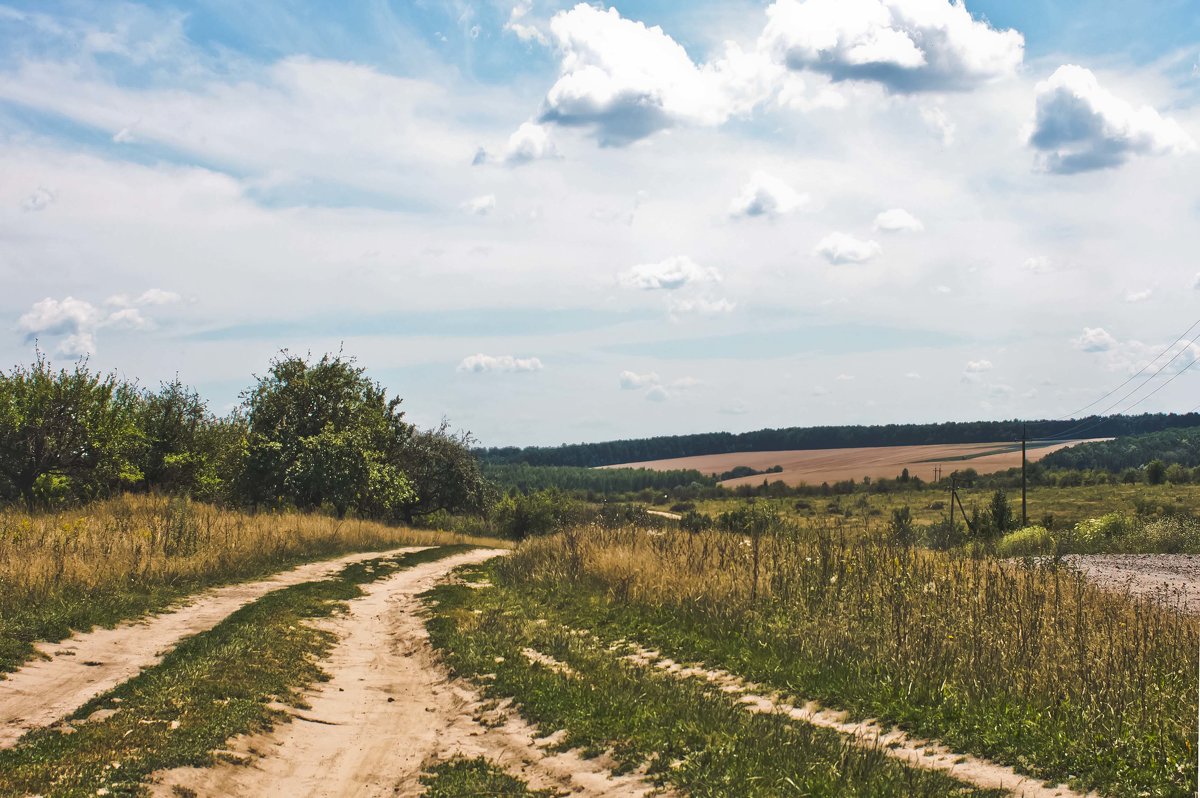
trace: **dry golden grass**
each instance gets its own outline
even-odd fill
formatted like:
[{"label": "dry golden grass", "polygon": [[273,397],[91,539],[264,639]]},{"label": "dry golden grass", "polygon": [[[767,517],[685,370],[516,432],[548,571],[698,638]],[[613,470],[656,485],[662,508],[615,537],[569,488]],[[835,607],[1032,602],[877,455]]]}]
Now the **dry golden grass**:
[{"label": "dry golden grass", "polygon": [[353,552],[383,550],[408,545],[437,545],[464,543],[493,547],[509,547],[505,541],[440,531],[410,529],[369,522],[295,513],[248,514],[181,499],[146,496],[126,496],[63,512],[33,515],[14,509],[0,511],[0,673],[17,666],[31,655],[33,641],[58,640],[74,631],[112,623],[159,609],[185,595],[209,586],[261,576],[302,562],[331,558]]},{"label": "dry golden grass", "polygon": [[[792,486],[864,478],[895,478],[907,467],[911,475],[927,480],[933,479],[935,467],[940,466],[945,475],[957,469],[973,468],[982,475],[1021,466],[1020,444],[1003,443],[944,444],[912,446],[896,446],[730,453],[677,458],[607,466],[611,468],[629,467],[659,470],[694,469],[706,474],[721,474],[739,466],[747,466],[761,471],[779,465],[783,472],[726,480],[722,484],[731,488],[743,484],[759,485],[765,477],[769,481],[781,480]],[[1028,450],[1028,459],[1032,463],[1053,452],[1083,441],[1072,441]]]}]

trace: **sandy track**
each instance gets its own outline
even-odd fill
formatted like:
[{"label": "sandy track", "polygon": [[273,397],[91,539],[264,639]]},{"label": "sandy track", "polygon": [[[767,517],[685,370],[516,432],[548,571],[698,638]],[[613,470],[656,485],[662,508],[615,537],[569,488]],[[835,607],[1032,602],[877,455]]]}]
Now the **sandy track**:
[{"label": "sandy track", "polygon": [[409,547],[385,552],[362,552],[327,561],[306,564],[263,580],[241,583],[202,592],[178,609],[108,629],[75,635],[59,643],[42,643],[35,646],[48,659],[32,661],[0,681],[0,748],[10,747],[28,730],[51,725],[93,698],[157,663],[181,639],[212,628],[234,611],[274,590],[326,577],[341,570],[347,564],[424,547]]},{"label": "sandy track", "polygon": [[[470,757],[485,755],[538,789],[551,787],[587,797],[647,795],[649,788],[635,777],[611,778],[603,760],[584,760],[570,752],[550,755],[534,742],[534,730],[510,714],[482,706],[476,693],[463,682],[450,680],[429,644],[417,596],[437,584],[453,567],[494,557],[500,552],[480,550],[415,567],[365,587],[367,595],[349,603],[349,612],[321,625],[337,633],[339,641],[325,665],[332,678],[308,697],[311,708],[295,713],[293,721],[266,733],[233,740],[226,759],[209,768],[180,768],[156,774],[151,794],[166,797],[188,788],[199,796],[241,796],[293,798],[347,796],[418,796],[423,791],[418,779],[425,762],[458,754]],[[486,726],[474,719],[486,711],[490,716]]]},{"label": "sandy track", "polygon": [[1081,571],[1088,580],[1106,589],[1127,592],[1136,596],[1149,597],[1192,614],[1200,614],[1200,555],[1132,554],[1128,555],[1072,555],[1062,558],[1066,564]]}]

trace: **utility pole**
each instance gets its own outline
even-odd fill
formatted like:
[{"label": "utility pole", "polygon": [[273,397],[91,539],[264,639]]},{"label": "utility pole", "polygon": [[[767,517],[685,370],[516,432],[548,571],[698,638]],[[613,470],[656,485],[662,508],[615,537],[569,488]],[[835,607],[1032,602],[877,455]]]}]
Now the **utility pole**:
[{"label": "utility pole", "polygon": [[1028,527],[1027,504],[1027,460],[1026,456],[1027,436],[1026,424],[1023,423],[1022,440],[1022,527]]},{"label": "utility pole", "polygon": [[955,483],[955,477],[953,473],[951,475],[951,495],[949,503],[950,512],[949,519],[949,527],[951,534],[953,534],[954,528],[954,504],[956,496]]}]

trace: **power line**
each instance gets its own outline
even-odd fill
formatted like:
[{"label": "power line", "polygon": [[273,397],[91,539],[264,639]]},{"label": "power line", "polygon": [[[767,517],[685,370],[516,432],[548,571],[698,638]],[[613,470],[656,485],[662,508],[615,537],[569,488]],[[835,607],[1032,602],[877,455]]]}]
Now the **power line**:
[{"label": "power line", "polygon": [[1092,402],[1067,415],[1056,420],[1065,420],[1076,417],[1081,413],[1102,401],[1123,388],[1147,370],[1182,340],[1200,323],[1199,318],[1167,347],[1132,376],[1116,387]]}]

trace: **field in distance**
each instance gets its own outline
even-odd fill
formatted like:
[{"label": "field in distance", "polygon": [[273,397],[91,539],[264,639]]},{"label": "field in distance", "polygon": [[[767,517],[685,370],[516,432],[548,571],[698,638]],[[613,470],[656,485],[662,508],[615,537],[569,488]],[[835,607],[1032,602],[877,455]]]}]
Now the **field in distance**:
[{"label": "field in distance", "polygon": [[[905,467],[911,476],[931,481],[938,466],[945,476],[955,470],[972,468],[982,475],[1021,466],[1021,443],[992,443],[946,444],[722,453],[611,465],[605,468],[644,468],[656,470],[694,469],[706,474],[720,475],[742,465],[760,472],[781,465],[782,472],[739,477],[722,482],[727,488],[744,484],[760,484],[764,478],[772,481],[781,480],[791,486],[803,484],[813,485],[850,479],[859,480],[867,476],[873,478],[896,478]],[[1032,463],[1055,451],[1086,440],[1029,443],[1027,457]]]}]

